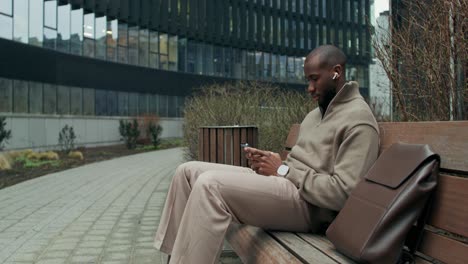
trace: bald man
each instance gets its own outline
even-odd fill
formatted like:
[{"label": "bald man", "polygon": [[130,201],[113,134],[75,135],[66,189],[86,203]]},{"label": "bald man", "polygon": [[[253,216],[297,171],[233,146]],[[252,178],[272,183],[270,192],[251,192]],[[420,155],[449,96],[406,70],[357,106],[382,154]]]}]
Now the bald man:
[{"label": "bald man", "polygon": [[346,57],[341,50],[333,46],[328,45],[316,48],[307,56],[304,66],[304,73],[308,81],[308,91],[319,106],[308,114],[301,124],[298,140],[284,162],[277,153],[251,148],[245,148],[246,156],[250,159],[251,168],[199,162],[190,162],[180,165],[177,169],[171,184],[155,240],[155,247],[165,253],[171,255],[170,263],[216,263],[221,252],[225,233],[230,223],[234,222],[256,226],[266,229],[301,232],[314,232],[330,223],[344,204],[351,191],[376,160],[378,153],[379,135],[377,123],[369,107],[360,94],[358,84],[354,82],[347,82],[345,74]]}]

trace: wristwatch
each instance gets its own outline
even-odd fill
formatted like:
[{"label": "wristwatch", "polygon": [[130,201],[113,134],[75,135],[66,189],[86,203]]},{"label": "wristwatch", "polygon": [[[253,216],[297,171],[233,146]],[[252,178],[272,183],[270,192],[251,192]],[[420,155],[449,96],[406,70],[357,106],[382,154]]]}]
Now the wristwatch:
[{"label": "wristwatch", "polygon": [[282,177],[285,177],[289,171],[289,167],[288,166],[283,164],[283,165],[280,166],[277,170],[277,174]]}]

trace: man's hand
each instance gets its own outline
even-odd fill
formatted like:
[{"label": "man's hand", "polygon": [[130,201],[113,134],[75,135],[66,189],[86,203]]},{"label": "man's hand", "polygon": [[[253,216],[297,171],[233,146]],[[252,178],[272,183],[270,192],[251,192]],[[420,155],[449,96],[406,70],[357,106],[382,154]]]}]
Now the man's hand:
[{"label": "man's hand", "polygon": [[255,148],[247,147],[243,149],[246,153],[246,157],[249,161],[250,166],[256,173],[267,176],[277,175],[277,169],[281,166],[282,162],[279,154],[273,152],[260,150]]}]

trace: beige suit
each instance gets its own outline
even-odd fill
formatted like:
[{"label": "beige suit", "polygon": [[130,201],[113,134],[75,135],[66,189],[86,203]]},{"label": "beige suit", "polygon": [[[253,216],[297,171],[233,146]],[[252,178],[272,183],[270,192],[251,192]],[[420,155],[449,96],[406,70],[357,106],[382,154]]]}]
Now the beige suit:
[{"label": "beige suit", "polygon": [[171,255],[171,263],[184,263],[203,264],[216,263],[222,249],[224,236],[231,221],[243,223],[268,229],[307,232],[311,227],[311,212],[315,209],[300,197],[298,190],[292,182],[282,177],[259,175],[247,168],[218,164],[199,162],[189,162],[178,166],[171,184],[155,240],[155,247],[164,252]]},{"label": "beige suit", "polygon": [[378,153],[379,135],[377,123],[370,110],[360,94],[357,82],[348,82],[330,103],[324,115],[317,109],[308,114],[302,123],[297,143],[292,149],[285,162],[290,168],[287,178],[258,175],[250,169],[225,165],[197,162],[185,163],[178,168],[171,185],[155,241],[155,247],[166,253],[172,254],[171,263],[185,263],[204,264],[215,263],[220,253],[226,231],[230,223],[234,221],[268,229],[306,232],[315,230],[321,223],[330,223],[336,211],[340,210],[353,188],[376,160]]}]

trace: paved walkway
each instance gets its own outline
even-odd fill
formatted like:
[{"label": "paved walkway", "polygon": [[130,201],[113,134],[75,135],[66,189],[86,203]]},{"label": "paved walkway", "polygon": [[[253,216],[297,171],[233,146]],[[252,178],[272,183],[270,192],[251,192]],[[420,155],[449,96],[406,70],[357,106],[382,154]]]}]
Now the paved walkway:
[{"label": "paved walkway", "polygon": [[153,239],[173,172],[178,164],[182,162],[182,149],[170,149],[129,156],[92,164],[38,178],[0,190],[0,263],[45,263],[49,264],[62,263],[161,263],[160,252],[153,248]]}]

